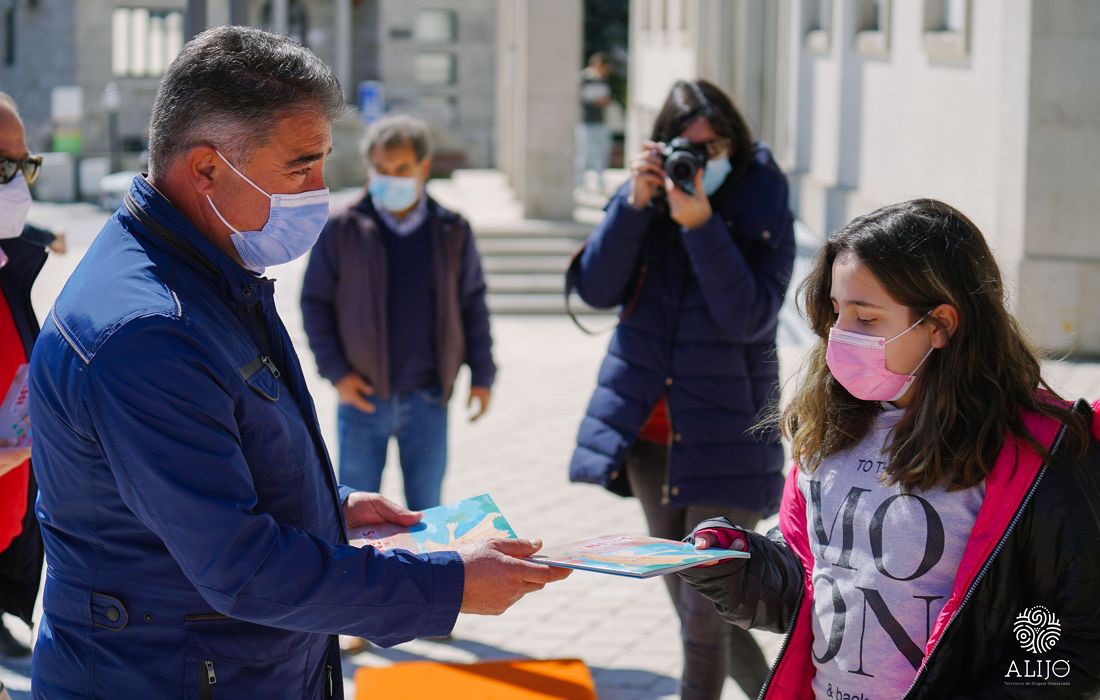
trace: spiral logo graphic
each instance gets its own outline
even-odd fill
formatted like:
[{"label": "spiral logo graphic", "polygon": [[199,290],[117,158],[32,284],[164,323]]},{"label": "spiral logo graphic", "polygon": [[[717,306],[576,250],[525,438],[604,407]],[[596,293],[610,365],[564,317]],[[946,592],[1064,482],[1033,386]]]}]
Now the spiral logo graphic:
[{"label": "spiral logo graphic", "polygon": [[1024,650],[1034,654],[1049,652],[1059,640],[1061,631],[1060,622],[1054,614],[1043,606],[1035,606],[1025,610],[1017,616],[1014,625],[1015,638]]}]

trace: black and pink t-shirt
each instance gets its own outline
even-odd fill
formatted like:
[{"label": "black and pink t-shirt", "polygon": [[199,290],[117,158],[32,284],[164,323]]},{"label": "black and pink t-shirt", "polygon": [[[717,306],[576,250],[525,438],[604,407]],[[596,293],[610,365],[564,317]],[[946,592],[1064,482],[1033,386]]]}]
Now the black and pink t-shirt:
[{"label": "black and pink t-shirt", "polygon": [[984,496],[984,484],[954,493],[939,489],[906,493],[898,486],[886,487],[881,481],[888,457],[885,450],[892,429],[904,412],[887,405],[866,438],[854,448],[827,458],[813,474],[799,474],[798,485],[807,505],[807,529],[813,554],[815,698],[834,700],[884,700],[904,696],[920,666],[931,628],[951,593],[955,575]]}]

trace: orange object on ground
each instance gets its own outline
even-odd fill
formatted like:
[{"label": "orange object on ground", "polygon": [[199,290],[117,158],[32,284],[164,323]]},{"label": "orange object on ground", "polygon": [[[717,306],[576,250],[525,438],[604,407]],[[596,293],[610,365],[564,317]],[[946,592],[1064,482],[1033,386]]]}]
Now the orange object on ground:
[{"label": "orange object on ground", "polygon": [[356,700],[421,700],[425,698],[445,698],[459,700],[546,700],[550,699],[581,700],[596,700],[597,696],[591,674],[584,662],[578,659],[562,659],[542,660],[523,659],[460,664],[432,662],[406,662],[378,668],[360,668],[355,672]]}]

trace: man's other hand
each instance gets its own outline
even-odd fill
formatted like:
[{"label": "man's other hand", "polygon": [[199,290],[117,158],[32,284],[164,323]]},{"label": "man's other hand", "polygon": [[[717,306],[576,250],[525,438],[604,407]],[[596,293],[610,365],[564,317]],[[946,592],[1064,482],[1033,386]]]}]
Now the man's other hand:
[{"label": "man's other hand", "polygon": [[344,506],[344,515],[348,530],[385,523],[390,523],[405,527],[409,527],[419,522],[422,517],[422,513],[418,511],[412,511],[389,500],[379,494],[360,491],[355,491],[349,495]]},{"label": "man's other hand", "polygon": [[499,615],[528,593],[542,589],[546,584],[564,579],[570,574],[572,570],[539,564],[523,559],[536,553],[542,546],[541,541],[519,540],[492,540],[488,542],[460,547],[459,552],[464,565],[465,581],[461,606],[461,612],[472,614]]},{"label": "man's other hand", "polygon": [[363,397],[374,395],[374,389],[369,383],[356,373],[352,372],[346,375],[335,384],[341,404],[347,404],[367,413],[375,412],[375,406]]},{"label": "man's other hand", "polygon": [[472,424],[485,415],[489,408],[491,396],[491,390],[487,387],[475,386],[471,387],[467,405],[467,409],[472,408],[476,399],[478,407],[474,412],[470,414],[469,420]]}]

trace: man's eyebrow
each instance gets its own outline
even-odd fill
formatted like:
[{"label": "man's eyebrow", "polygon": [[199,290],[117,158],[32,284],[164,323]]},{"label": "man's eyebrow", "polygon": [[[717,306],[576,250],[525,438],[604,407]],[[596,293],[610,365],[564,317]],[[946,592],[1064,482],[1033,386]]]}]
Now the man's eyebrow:
[{"label": "man's eyebrow", "polygon": [[305,165],[322,159],[326,156],[332,153],[333,149],[331,146],[326,153],[313,153],[301,155],[285,164],[285,168],[291,169],[301,165]]}]

